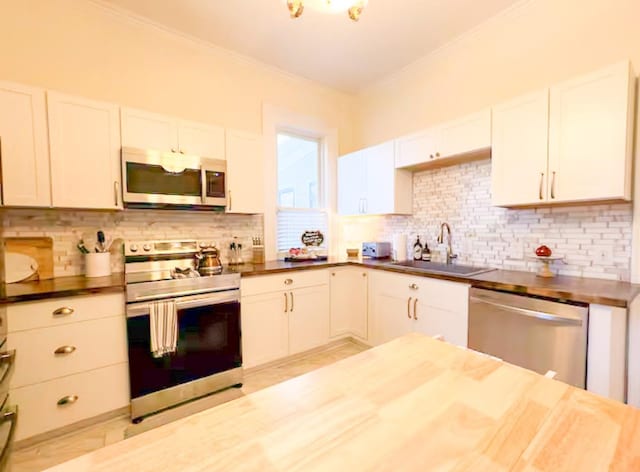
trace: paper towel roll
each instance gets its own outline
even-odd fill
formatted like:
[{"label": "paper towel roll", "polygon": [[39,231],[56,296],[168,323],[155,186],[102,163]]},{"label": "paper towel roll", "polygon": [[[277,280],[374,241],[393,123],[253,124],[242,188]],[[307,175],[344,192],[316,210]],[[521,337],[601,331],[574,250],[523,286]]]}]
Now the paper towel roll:
[{"label": "paper towel roll", "polygon": [[407,260],[408,247],[407,249],[407,234],[396,234],[393,238],[393,256],[394,260],[400,262]]}]

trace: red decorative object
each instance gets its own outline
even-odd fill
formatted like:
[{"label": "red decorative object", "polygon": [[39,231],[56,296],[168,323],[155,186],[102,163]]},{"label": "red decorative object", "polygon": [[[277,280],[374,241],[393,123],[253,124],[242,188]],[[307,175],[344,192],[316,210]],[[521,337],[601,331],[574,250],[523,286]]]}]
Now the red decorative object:
[{"label": "red decorative object", "polygon": [[535,250],[536,255],[542,257],[549,257],[553,254],[552,253],[551,249],[545,245],[542,245]]}]

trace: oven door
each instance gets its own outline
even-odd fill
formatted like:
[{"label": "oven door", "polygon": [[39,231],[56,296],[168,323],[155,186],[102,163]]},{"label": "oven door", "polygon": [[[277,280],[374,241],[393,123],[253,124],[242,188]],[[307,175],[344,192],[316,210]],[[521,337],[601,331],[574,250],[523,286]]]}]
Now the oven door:
[{"label": "oven door", "polygon": [[133,399],[242,366],[241,346],[239,289],[209,294],[185,297],[175,299],[178,313],[178,339],[176,352],[157,358],[151,354],[149,303],[135,303],[127,306],[127,324],[131,396]]},{"label": "oven door", "polygon": [[147,151],[130,148],[122,148],[123,195],[124,203],[146,204],[202,205],[204,201],[201,158],[197,156],[192,156],[175,153],[163,153],[155,151]]}]

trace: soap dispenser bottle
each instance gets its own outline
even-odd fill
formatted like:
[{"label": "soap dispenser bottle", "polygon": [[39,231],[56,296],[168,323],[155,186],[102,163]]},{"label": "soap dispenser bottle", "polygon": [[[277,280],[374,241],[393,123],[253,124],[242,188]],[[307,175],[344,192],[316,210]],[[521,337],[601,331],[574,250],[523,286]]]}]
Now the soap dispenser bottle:
[{"label": "soap dispenser bottle", "polygon": [[413,256],[414,260],[418,261],[422,259],[422,255],[423,247],[420,241],[419,237],[418,235],[415,243],[413,247]]}]

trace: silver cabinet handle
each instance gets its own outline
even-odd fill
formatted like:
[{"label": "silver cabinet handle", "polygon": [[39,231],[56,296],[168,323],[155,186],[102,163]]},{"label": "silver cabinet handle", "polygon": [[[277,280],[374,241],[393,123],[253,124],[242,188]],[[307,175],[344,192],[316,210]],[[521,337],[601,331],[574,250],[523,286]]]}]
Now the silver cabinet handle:
[{"label": "silver cabinet handle", "polygon": [[555,189],[556,171],[552,172],[552,177],[550,194],[552,199],[555,199]]},{"label": "silver cabinet handle", "polygon": [[70,315],[74,313],[74,309],[73,309],[69,307],[61,307],[52,312],[53,316],[65,316]]},{"label": "silver cabinet handle", "polygon": [[232,209],[232,194],[231,190],[228,190],[228,196],[229,194],[228,201],[228,210],[231,211]]},{"label": "silver cabinet handle", "polygon": [[539,199],[542,200],[544,199],[543,190],[544,173],[543,171],[540,175],[539,192]]},{"label": "silver cabinet handle", "polygon": [[287,279],[285,279],[284,284],[287,285],[291,285],[293,282],[293,280],[289,278]]},{"label": "silver cabinet handle", "polygon": [[171,148],[171,152],[174,153],[176,152],[176,149],[175,148]]},{"label": "silver cabinet handle", "polygon": [[57,401],[57,405],[60,406],[69,405],[67,404],[72,404],[78,401],[79,398],[78,395],[69,395],[64,397],[63,397]]},{"label": "silver cabinet handle", "polygon": [[434,159],[434,155],[432,154],[431,153],[429,157],[431,158],[429,159]]},{"label": "silver cabinet handle", "polygon": [[413,316],[414,320],[418,320],[417,313],[417,306],[418,300],[417,297],[414,301],[413,310]]},{"label": "silver cabinet handle", "polygon": [[417,284],[413,283],[409,285],[409,287],[411,290],[415,290],[419,289],[419,286]]},{"label": "silver cabinet handle", "polygon": [[288,308],[288,297],[286,291],[284,294],[285,302],[285,306],[284,313],[288,313],[289,309]]},{"label": "silver cabinet handle", "polygon": [[54,352],[55,355],[67,355],[72,353],[76,350],[76,346],[67,345],[66,346],[62,346],[56,349]]},{"label": "silver cabinet handle", "polygon": [[293,312],[294,310],[294,296],[293,292],[289,292],[291,297],[291,305],[290,312]]},{"label": "silver cabinet handle", "polygon": [[185,154],[185,153],[181,148],[179,151],[180,154]]},{"label": "silver cabinet handle", "polygon": [[436,158],[440,157],[440,153],[438,152],[436,152],[435,155],[435,157],[438,157]]},{"label": "silver cabinet handle", "polygon": [[412,298],[412,297],[409,297],[407,303],[407,315],[410,320],[411,318],[410,310],[410,306]]},{"label": "silver cabinet handle", "polygon": [[114,181],[114,203],[117,208],[119,201],[119,183],[116,181]]}]

